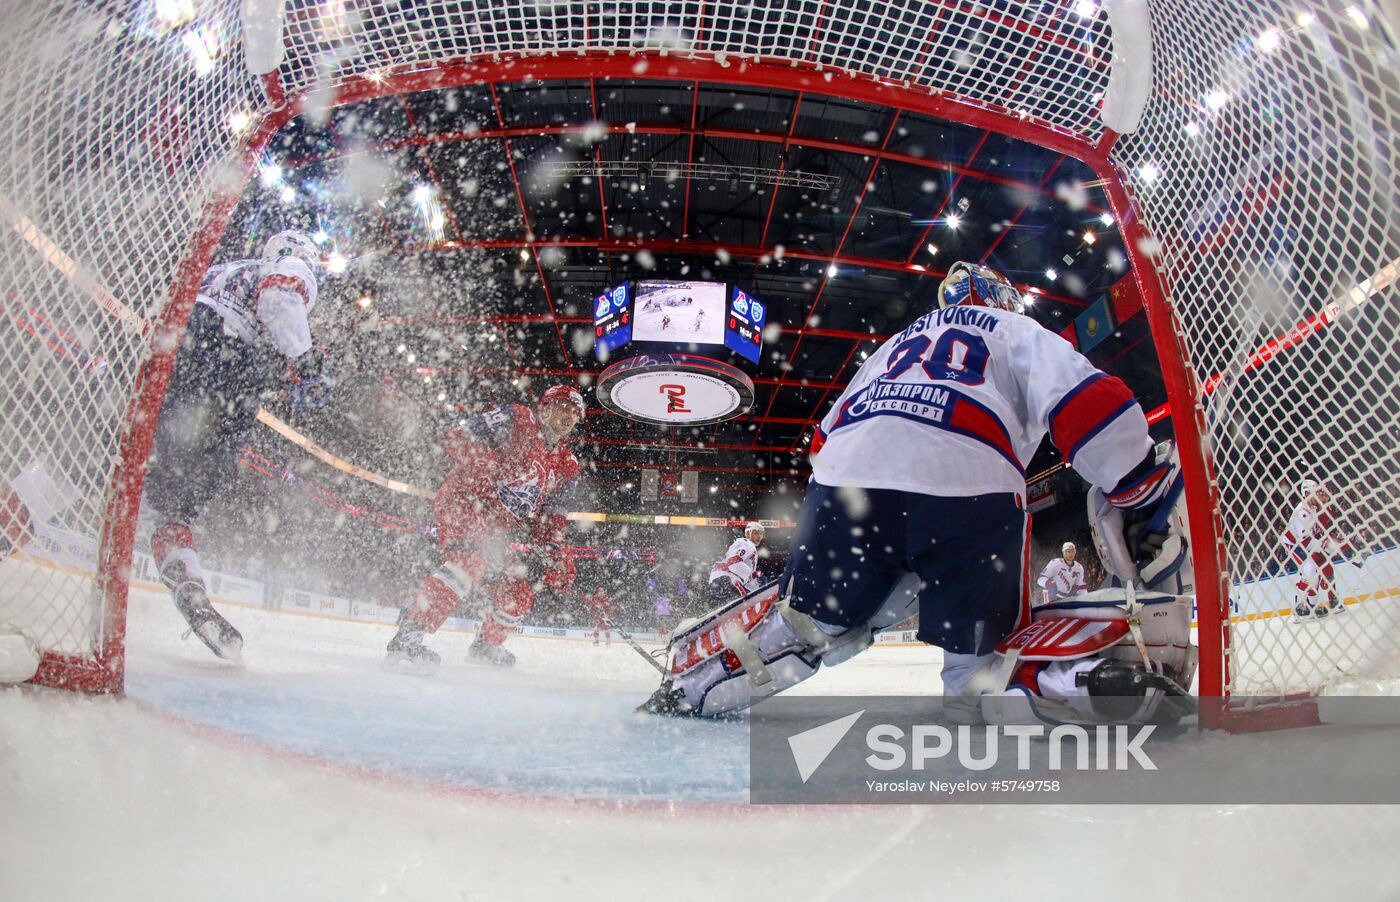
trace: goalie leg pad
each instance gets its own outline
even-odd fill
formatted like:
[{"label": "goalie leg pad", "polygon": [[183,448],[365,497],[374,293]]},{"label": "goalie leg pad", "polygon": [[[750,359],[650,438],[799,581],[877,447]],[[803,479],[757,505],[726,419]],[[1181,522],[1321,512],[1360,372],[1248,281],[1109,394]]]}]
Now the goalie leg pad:
[{"label": "goalie leg pad", "polygon": [[836,664],[858,654],[874,641],[869,624],[851,628],[822,623],[790,607],[787,598],[778,598],[778,584],[771,584],[720,610],[681,627],[672,642],[670,676],[652,700],[666,699],[665,709],[650,702],[646,709],[654,712],[716,718],[743,710],[758,700],[788,688],[813,675],[823,662]]},{"label": "goalie leg pad", "polygon": [[[998,676],[994,688],[982,690],[982,716],[988,723],[1019,723],[1037,721],[1075,723],[1146,722],[1157,717],[1164,698],[1184,695],[1194,675],[1197,654],[1190,642],[1191,598],[1157,593],[1136,593],[1125,590],[1105,590],[1035,609],[1032,623],[998,645],[999,662],[984,667],[981,686],[994,669]],[[1184,711],[1174,706],[1165,712],[1174,720]]]}]

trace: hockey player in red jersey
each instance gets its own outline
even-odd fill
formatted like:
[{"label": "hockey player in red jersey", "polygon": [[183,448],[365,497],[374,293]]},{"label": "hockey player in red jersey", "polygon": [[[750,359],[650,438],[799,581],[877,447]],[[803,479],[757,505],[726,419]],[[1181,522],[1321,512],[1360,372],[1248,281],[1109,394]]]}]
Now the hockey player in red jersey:
[{"label": "hockey player in red jersey", "polygon": [[574,583],[575,567],[563,544],[567,510],[581,469],[576,458],[562,442],[584,418],[586,410],[581,394],[572,387],[561,385],[545,390],[536,409],[510,403],[469,418],[448,434],[443,446],[455,466],[434,497],[434,510],[443,564],[422,582],[416,601],[402,612],[398,630],[387,646],[389,664],[403,660],[436,665],[441,658],[422,643],[464,602],[479,594],[490,601],[479,632],[468,653],[472,658],[508,668],[515,658],[503,645],[508,635],[533,605],[537,584],[566,594]]},{"label": "hockey player in red jersey", "polygon": [[607,646],[611,647],[611,629],[607,622],[611,612],[610,601],[605,591],[599,589],[592,593],[584,595],[583,599],[591,614],[594,646],[600,645],[600,640],[605,639]]},{"label": "hockey player in red jersey", "polygon": [[1113,590],[1029,611],[1029,516],[1025,508],[1025,467],[1047,433],[1070,465],[1092,485],[1090,515],[1106,566],[1117,576],[1155,590],[1182,572],[1186,545],[1174,513],[1182,490],[1179,469],[1168,445],[1153,448],[1143,412],[1125,383],[1098,370],[1071,345],[1021,312],[1020,293],[1002,275],[977,264],[957,263],[940,288],[940,306],[889,339],[862,367],[824,417],[813,443],[813,471],[791,543],[787,569],[776,583],[677,629],[671,641],[669,674],[643,709],[656,714],[710,717],[728,715],[865,650],[879,630],[919,613],[919,640],[943,648],[945,709],[969,720],[1002,718],[1010,708],[1029,706],[1062,721],[1114,716],[1113,697],[1135,698],[1133,717],[1150,717],[1166,695],[1180,695],[1195,666],[1189,646],[1190,598],[1168,591]]}]

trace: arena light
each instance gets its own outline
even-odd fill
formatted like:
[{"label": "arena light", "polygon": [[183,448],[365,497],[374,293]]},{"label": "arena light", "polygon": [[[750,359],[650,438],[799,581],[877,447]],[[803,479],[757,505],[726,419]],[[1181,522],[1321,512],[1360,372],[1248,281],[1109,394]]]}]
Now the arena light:
[{"label": "arena light", "polygon": [[261,184],[265,187],[270,188],[277,185],[282,181],[283,174],[281,167],[276,164],[268,164],[260,167],[259,172],[259,177]]},{"label": "arena light", "polygon": [[292,186],[288,185],[283,187],[279,193],[280,200],[284,203],[292,203],[296,198],[296,191]]},{"label": "arena light", "polygon": [[827,269],[827,277],[834,277],[839,273],[838,267],[834,264],[830,264]]},{"label": "arena light", "polygon": [[930,255],[937,255],[939,249],[934,243],[929,243],[926,248]]},{"label": "arena light", "polygon": [[396,349],[397,353],[401,354],[406,352],[406,345],[402,344],[399,344]]},{"label": "arena light", "polygon": [[338,275],[344,273],[348,269],[349,259],[343,254],[339,252],[333,252],[327,258],[326,268],[329,273]]},{"label": "arena light", "polygon": [[1045,271],[1045,275],[1046,279],[1052,282],[1056,280],[1058,275],[1056,269],[1050,268]]},{"label": "arena light", "polygon": [[1277,29],[1271,28],[1260,33],[1256,38],[1256,46],[1262,53],[1271,53],[1280,47],[1282,42],[1282,34]]},{"label": "arena light", "polygon": [[186,49],[196,73],[202,77],[211,74],[216,67],[216,59],[223,52],[216,33],[206,25],[185,32],[180,39]]},{"label": "arena light", "polygon": [[239,110],[231,113],[228,118],[228,125],[231,130],[236,133],[242,133],[251,125],[252,117],[247,111]]},{"label": "arena light", "polygon": [[1295,18],[1295,22],[1299,28],[1306,28],[1316,23],[1317,20],[1316,15],[1310,12],[1299,12]]},{"label": "arena light", "polygon": [[320,245],[324,245],[330,238],[329,234],[324,229],[318,229],[312,236],[313,241]]},{"label": "arena light", "polygon": [[1348,6],[1344,11],[1346,15],[1353,25],[1358,29],[1364,31],[1369,29],[1369,21],[1363,11],[1357,6]]},{"label": "arena light", "polygon": [[1160,169],[1153,163],[1149,162],[1144,164],[1139,168],[1138,173],[1139,177],[1144,184],[1152,184],[1160,177]]},{"label": "arena light", "polygon": [[416,362],[417,358],[415,353],[409,352],[406,357],[406,363],[412,364]]},{"label": "arena light", "polygon": [[362,309],[368,309],[373,303],[373,297],[367,294],[357,299],[356,304]]},{"label": "arena light", "polygon": [[1198,137],[1201,133],[1201,129],[1198,123],[1194,122],[1187,122],[1183,127],[1184,133],[1189,137]]},{"label": "arena light", "polygon": [[1094,232],[1090,230],[1086,230],[1083,235],[1083,241],[1087,244],[1092,246],[1097,240]]},{"label": "arena light", "polygon": [[1211,111],[1218,111],[1224,108],[1228,103],[1231,98],[1228,92],[1218,89],[1208,91],[1203,100],[1205,104]]},{"label": "arena light", "polygon": [[196,10],[193,0],[154,0],[154,16],[157,23],[168,30],[173,30],[193,20],[196,16]]},{"label": "arena light", "polygon": [[946,222],[949,228],[956,231],[959,228],[961,221],[959,214],[954,213],[948,215],[946,218]]},{"label": "arena light", "polygon": [[1113,226],[1115,221],[1113,216],[1108,213],[1104,213],[1099,217],[1099,221],[1106,227],[1110,227]]},{"label": "arena light", "polygon": [[1097,15],[1099,8],[1097,4],[1092,0],[1077,0],[1075,7],[1075,12],[1080,18],[1089,19],[1093,18]]},{"label": "arena light", "polygon": [[519,253],[520,259],[522,263],[529,262],[530,258],[530,252],[528,248],[522,248]]}]

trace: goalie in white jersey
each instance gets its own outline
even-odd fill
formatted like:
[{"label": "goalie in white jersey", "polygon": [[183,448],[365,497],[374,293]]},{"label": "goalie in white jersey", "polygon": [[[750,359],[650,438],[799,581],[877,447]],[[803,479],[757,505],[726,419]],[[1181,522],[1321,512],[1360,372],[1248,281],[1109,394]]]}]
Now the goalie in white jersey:
[{"label": "goalie in white jersey", "polygon": [[[1134,566],[1149,559],[1154,575],[1181,567],[1184,544],[1140,545],[1142,562],[1126,549],[1121,510],[1151,511],[1174,503],[1181,491],[1176,467],[1166,454],[1154,454],[1144,414],[1124,383],[1098,370],[1066,341],[1020,313],[1020,292],[992,269],[961,263],[954,266],[940,289],[940,306],[891,338],[866,362],[823,420],[813,443],[813,472],[792,542],[788,567],[774,589],[756,592],[737,613],[723,611],[675,631],[670,675],[643,708],[654,713],[711,716],[732,712],[810,676],[822,663],[837,664],[871,645],[874,632],[919,612],[919,640],[945,648],[944,695],[962,697],[1010,689],[1058,699],[1143,695],[1178,683],[1151,664],[1137,665],[1076,649],[1041,648],[997,687],[986,678],[996,664],[998,648],[1029,624],[1029,517],[1024,507],[1025,466],[1047,432],[1067,462],[1100,491],[1099,528],[1119,533],[1109,539]],[[1184,649],[1190,607],[1169,617],[1182,633],[1167,644]],[[1105,633],[1111,643],[1126,637],[1128,617],[1120,617]]]},{"label": "goalie in white jersey", "polygon": [[161,579],[193,632],[219,657],[241,661],[242,635],[210,605],[192,525],[209,502],[221,491],[236,468],[239,450],[256,420],[263,393],[274,386],[289,384],[294,407],[303,411],[328,404],[333,390],[333,372],[321,350],[314,349],[308,319],[317,299],[319,255],[312,239],[298,231],[283,231],[267,240],[262,258],[236,261],[212,267],[202,282],[177,355],[158,420],[145,483],[145,503],[157,513],[157,525],[151,537],[151,551]]}]

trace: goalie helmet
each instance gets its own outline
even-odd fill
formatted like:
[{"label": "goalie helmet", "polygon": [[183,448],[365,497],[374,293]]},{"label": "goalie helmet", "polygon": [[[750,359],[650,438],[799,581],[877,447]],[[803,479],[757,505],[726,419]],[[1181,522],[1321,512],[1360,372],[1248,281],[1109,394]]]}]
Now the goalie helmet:
[{"label": "goalie helmet", "polygon": [[968,262],[958,262],[952,266],[940,287],[938,296],[940,309],[961,305],[992,307],[1016,313],[1022,312],[1021,294],[1002,274],[988,267]]},{"label": "goalie helmet", "polygon": [[274,235],[266,242],[263,252],[264,258],[273,259],[290,256],[303,260],[314,272],[319,268],[320,254],[315,244],[309,236],[298,230],[285,230]]}]

